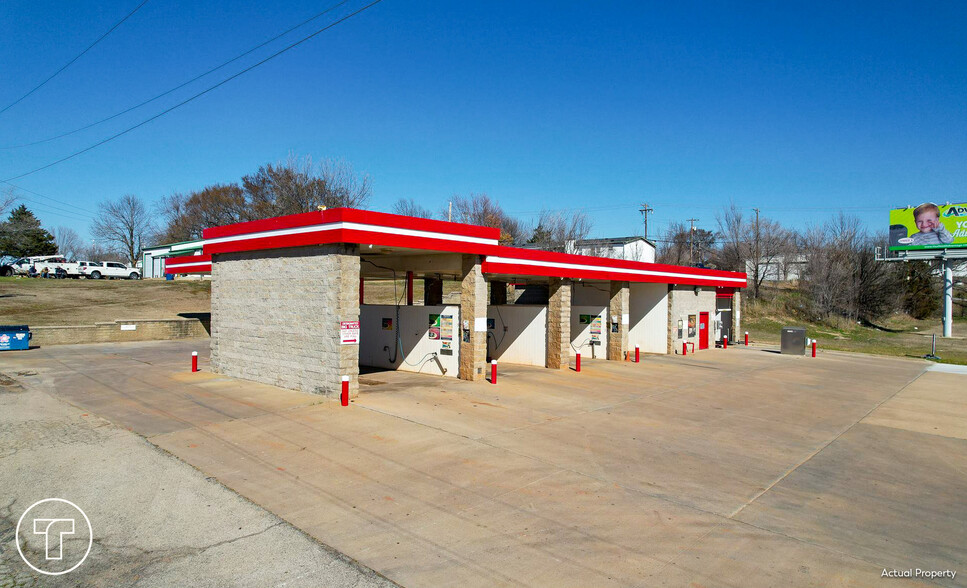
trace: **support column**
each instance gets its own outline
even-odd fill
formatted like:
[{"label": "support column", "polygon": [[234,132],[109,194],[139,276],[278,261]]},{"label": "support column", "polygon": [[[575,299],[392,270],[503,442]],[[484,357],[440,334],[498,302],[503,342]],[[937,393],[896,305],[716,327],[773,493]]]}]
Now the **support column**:
[{"label": "support column", "polygon": [[459,378],[466,380],[483,380],[486,376],[487,331],[486,327],[487,307],[487,285],[482,273],[480,256],[475,255],[462,255],[462,274],[461,307],[459,335],[460,337]]},{"label": "support column", "polygon": [[671,355],[675,353],[675,345],[677,337],[677,318],[673,314],[674,293],[675,293],[673,286],[669,283],[667,294],[667,307],[666,311],[667,317],[667,346],[666,353]]},{"label": "support column", "polygon": [[943,337],[952,337],[952,322],[953,317],[952,312],[953,302],[952,298],[953,286],[952,262],[948,259],[943,259],[941,263],[943,268],[943,311],[944,315],[943,324]]},{"label": "support column", "polygon": [[413,286],[414,276],[412,271],[406,271],[406,306],[413,306],[414,290]]},{"label": "support column", "polygon": [[500,281],[490,281],[490,305],[507,305],[507,283]]},{"label": "support column", "polygon": [[[358,245],[344,244],[342,248],[346,254],[337,257],[340,285],[337,305],[334,309],[341,326],[342,321],[356,322],[360,321],[360,306],[363,295],[362,291],[361,262]],[[338,336],[336,342],[339,352],[339,373],[336,379],[340,380],[338,389],[334,384],[323,388],[328,396],[337,397],[341,394],[341,376],[349,376],[349,398],[357,398],[359,391],[359,355],[360,345],[358,341],[354,344],[339,345]]]},{"label": "support column", "polygon": [[[629,282],[610,281],[610,300],[607,329],[609,328],[607,358],[609,360],[624,360],[624,353],[628,348],[628,339],[630,305]],[[617,328],[615,333],[615,324]]]},{"label": "support column", "polygon": [[741,329],[741,293],[737,288],[733,294],[732,305],[732,314],[733,320],[732,331],[734,338],[739,339],[743,337]]},{"label": "support column", "polygon": [[364,304],[364,279],[361,275],[359,281],[359,304],[362,305]]},{"label": "support column", "polygon": [[443,304],[443,280],[440,278],[426,277],[424,280],[424,306],[434,306]]},{"label": "support column", "polygon": [[546,344],[546,367],[553,369],[568,369],[570,361],[571,324],[571,283],[570,279],[549,278],[548,297]]}]

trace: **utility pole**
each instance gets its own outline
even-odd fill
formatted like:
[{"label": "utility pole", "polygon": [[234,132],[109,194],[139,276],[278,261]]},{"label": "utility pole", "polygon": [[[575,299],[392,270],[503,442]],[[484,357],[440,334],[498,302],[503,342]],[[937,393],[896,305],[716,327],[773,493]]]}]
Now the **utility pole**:
[{"label": "utility pole", "polygon": [[752,261],[754,265],[753,270],[753,277],[754,281],[753,288],[753,298],[758,300],[759,292],[759,287],[760,281],[759,277],[760,271],[760,257],[759,253],[760,241],[759,208],[753,208],[755,215],[755,231],[754,236],[753,259]]},{"label": "utility pole", "polygon": [[689,265],[693,265],[693,238],[695,230],[694,222],[698,222],[699,219],[691,218],[686,221],[691,223],[690,227],[689,238]]},{"label": "utility pole", "polygon": [[448,201],[448,221],[452,222],[452,201]]},{"label": "utility pole", "polygon": [[641,208],[638,210],[643,214],[644,232],[644,237],[647,241],[648,233],[648,214],[654,210],[649,207],[647,203],[641,203]]}]

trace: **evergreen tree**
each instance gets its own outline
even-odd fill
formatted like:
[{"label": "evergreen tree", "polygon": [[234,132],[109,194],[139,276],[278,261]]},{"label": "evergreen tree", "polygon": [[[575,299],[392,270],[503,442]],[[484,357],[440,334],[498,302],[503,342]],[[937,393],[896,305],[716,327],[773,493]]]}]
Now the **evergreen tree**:
[{"label": "evergreen tree", "polygon": [[0,224],[0,253],[20,257],[44,255],[53,255],[57,253],[57,247],[53,235],[41,227],[40,221],[22,203],[20,206],[12,210],[7,220]]},{"label": "evergreen tree", "polygon": [[543,244],[550,243],[553,236],[550,230],[544,227],[542,223],[539,223],[535,229],[531,238],[526,242],[530,244]]}]

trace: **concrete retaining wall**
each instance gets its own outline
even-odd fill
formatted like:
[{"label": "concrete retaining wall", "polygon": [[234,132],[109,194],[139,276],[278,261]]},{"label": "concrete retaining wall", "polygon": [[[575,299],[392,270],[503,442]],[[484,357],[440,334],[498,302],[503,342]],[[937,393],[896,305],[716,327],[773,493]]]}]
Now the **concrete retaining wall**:
[{"label": "concrete retaining wall", "polygon": [[188,319],[131,320],[120,320],[89,325],[67,326],[45,326],[31,327],[32,338],[30,344],[32,346],[116,342],[183,339],[208,337],[208,332],[202,322],[196,318]]}]

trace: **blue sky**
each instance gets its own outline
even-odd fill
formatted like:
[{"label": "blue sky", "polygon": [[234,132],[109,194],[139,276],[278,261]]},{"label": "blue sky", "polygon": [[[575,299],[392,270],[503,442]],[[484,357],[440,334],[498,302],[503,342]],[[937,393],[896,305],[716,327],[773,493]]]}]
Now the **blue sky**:
[{"label": "blue sky", "polygon": [[[61,202],[23,193],[46,226],[71,225],[84,236],[97,202],[132,192],[150,201],[218,182],[230,182],[290,153],[344,159],[372,177],[375,209],[388,210],[399,197],[414,198],[435,211],[453,194],[486,193],[525,218],[544,208],[587,208],[594,218],[596,236],[633,234],[642,230],[638,202],[653,206],[650,234],[674,221],[698,217],[700,227],[715,228],[715,213],[730,201],[799,229],[844,209],[873,229],[886,227],[888,208],[925,201],[967,201],[967,37],[962,35],[966,3],[839,3],[451,2],[386,1],[180,109],[95,150],[13,183]],[[317,13],[332,3],[297,0],[287,3],[151,0],[134,16],[57,78],[0,116],[0,147],[36,140],[92,122],[170,88]],[[7,0],[0,5],[0,107],[8,105],[82,50],[138,4],[137,0],[89,2]],[[26,148],[0,150],[0,180],[57,160],[156,113],[318,28],[314,23],[224,71],[126,116],[62,140]]]}]

